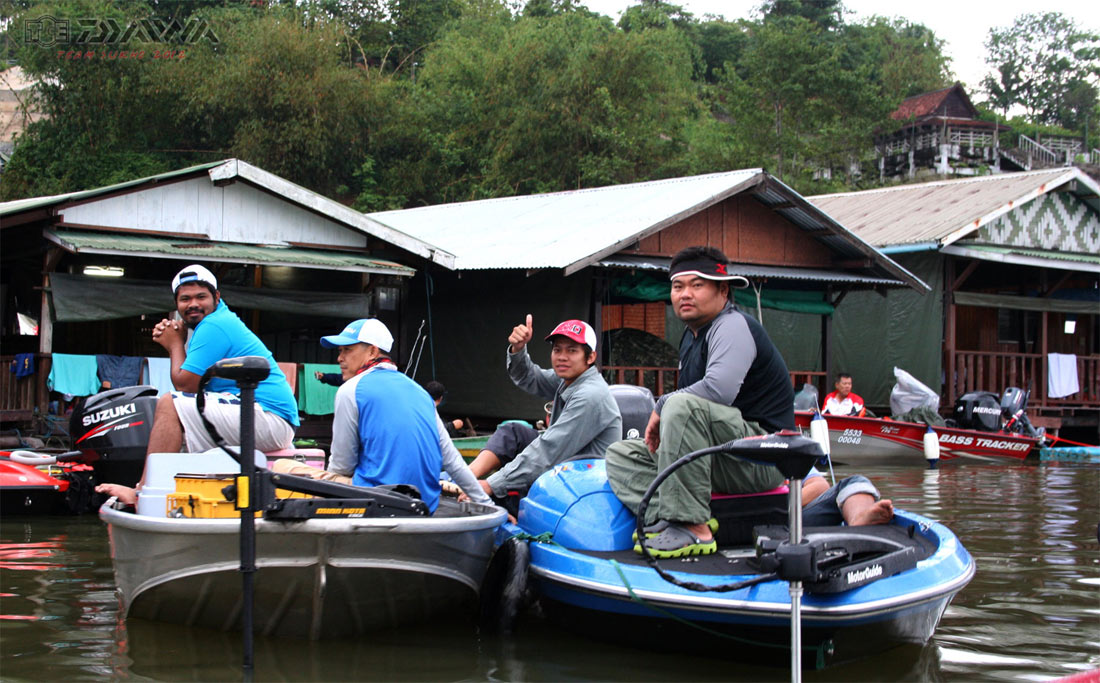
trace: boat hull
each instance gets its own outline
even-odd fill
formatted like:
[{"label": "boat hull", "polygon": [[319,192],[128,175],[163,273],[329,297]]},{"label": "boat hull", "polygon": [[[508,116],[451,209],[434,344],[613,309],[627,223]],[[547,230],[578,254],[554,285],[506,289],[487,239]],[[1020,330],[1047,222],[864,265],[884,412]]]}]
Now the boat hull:
[{"label": "boat hull", "polygon": [[[530,573],[546,614],[561,618],[564,626],[652,649],[695,647],[704,653],[775,664],[788,661],[791,601],[788,584],[776,578],[735,590],[697,591],[667,582],[631,550],[634,519],[609,488],[603,461],[577,461],[560,465],[539,479],[521,506],[518,523],[503,528],[532,535],[553,534],[552,543],[530,542]],[[951,531],[936,521],[898,509],[890,525],[860,528],[867,537],[888,538],[913,548],[915,565],[861,585],[862,577],[847,577],[858,587],[831,593],[806,592],[802,598],[803,643],[817,654],[804,657],[809,666],[856,658],[905,644],[923,644],[929,640],[950,600],[974,577],[975,562]],[[748,559],[756,554],[750,546],[719,546],[719,553],[702,558],[662,561],[662,568],[681,580],[716,587],[752,579],[760,572]],[[889,571],[886,564],[860,571]]]},{"label": "boat hull", "polygon": [[[899,464],[926,465],[923,439],[928,427],[924,424],[863,417],[825,415],[829,428],[830,456],[835,462],[856,465],[882,465]],[[1001,432],[984,432],[975,430],[933,426],[939,445],[939,459],[946,461],[958,460],[1018,464],[1037,454],[1038,438]],[[813,413],[796,411],[796,424],[804,430],[808,430]]]},{"label": "boat hull", "polygon": [[[425,620],[442,613],[475,614],[480,587],[494,547],[494,529],[507,517],[501,509],[469,503],[459,504],[445,498],[435,516],[428,518],[313,519],[294,522],[256,520],[255,632],[271,636],[321,639],[354,637],[375,630]],[[116,579],[125,616],[224,630],[239,630],[242,612],[238,519],[155,518],[131,514],[106,505],[100,509],[100,517],[108,524]]]}]

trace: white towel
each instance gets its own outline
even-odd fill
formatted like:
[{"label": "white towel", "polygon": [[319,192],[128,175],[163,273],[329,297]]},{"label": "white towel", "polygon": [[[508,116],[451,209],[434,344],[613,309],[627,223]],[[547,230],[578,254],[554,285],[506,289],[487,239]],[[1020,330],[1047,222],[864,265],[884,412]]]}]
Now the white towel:
[{"label": "white towel", "polygon": [[171,377],[171,362],[169,358],[151,357],[146,357],[143,366],[142,383],[156,387],[158,391],[158,396],[175,390]]},{"label": "white towel", "polygon": [[1076,393],[1080,390],[1079,386],[1076,354],[1067,354],[1049,353],[1048,358],[1048,398],[1062,398]]}]

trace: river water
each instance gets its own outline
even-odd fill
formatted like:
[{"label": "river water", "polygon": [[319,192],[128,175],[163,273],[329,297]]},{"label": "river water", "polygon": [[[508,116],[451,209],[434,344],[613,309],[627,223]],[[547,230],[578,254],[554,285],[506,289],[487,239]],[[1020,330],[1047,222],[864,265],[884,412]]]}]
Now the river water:
[{"label": "river water", "polygon": [[[1040,681],[1100,668],[1100,466],[1052,464],[1012,466],[944,464],[939,470],[879,467],[863,469],[898,506],[942,521],[957,534],[979,564],[976,577],[951,603],[932,641],[926,646],[901,648],[870,658],[804,675],[807,681],[953,680],[958,681]],[[240,634],[214,632],[119,618],[106,530],[96,516],[11,518],[0,519],[0,677],[5,681],[110,679],[191,681],[242,680]],[[352,641],[311,643],[272,639],[257,639],[255,680],[542,681],[790,680],[783,659],[775,669],[746,667],[731,661],[648,652],[578,637],[542,619],[537,613],[524,615],[512,636],[484,637],[458,619]]]}]

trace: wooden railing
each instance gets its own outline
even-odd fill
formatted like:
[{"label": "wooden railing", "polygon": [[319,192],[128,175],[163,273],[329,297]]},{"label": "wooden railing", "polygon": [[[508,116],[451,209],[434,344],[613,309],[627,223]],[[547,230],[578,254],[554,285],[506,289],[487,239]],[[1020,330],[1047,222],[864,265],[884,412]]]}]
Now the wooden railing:
[{"label": "wooden railing", "polygon": [[647,387],[655,397],[675,390],[678,379],[678,368],[674,367],[639,366],[603,366],[602,368],[605,379],[611,384],[629,384]]},{"label": "wooden railing", "polygon": [[1020,135],[1018,145],[1019,150],[1027,159],[1028,167],[1032,167],[1037,163],[1042,165],[1051,166],[1058,164],[1059,162],[1057,154],[1043,145],[1024,135]]},{"label": "wooden railing", "polygon": [[[638,366],[603,366],[604,377],[610,384],[629,384],[648,387],[655,397],[675,390],[678,379],[678,368],[672,367]],[[789,371],[793,388],[797,391],[805,382],[817,387],[820,395],[824,395],[826,373],[818,371]]]},{"label": "wooden railing", "polygon": [[998,393],[1011,386],[1031,391],[1030,406],[1035,407],[1100,407],[1100,356],[1077,356],[1077,373],[1080,389],[1077,393],[1061,398],[1050,398],[1047,394],[1048,387],[1047,358],[1041,354],[1020,354],[992,352],[954,351],[954,372],[949,375],[947,390],[947,405],[952,405],[959,396],[972,391],[990,391]]},{"label": "wooden railing", "polygon": [[[15,359],[15,355],[2,355],[0,359],[0,419],[5,421],[28,420],[33,418],[36,399],[37,375],[20,378],[16,378],[15,374],[9,370],[10,365]],[[41,366],[40,358],[36,358],[36,362]]]}]

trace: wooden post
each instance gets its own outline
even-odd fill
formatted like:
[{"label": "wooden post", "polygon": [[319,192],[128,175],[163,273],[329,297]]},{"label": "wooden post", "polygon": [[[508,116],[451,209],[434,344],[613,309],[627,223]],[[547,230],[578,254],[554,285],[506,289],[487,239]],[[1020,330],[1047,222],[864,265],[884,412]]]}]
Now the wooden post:
[{"label": "wooden post", "polygon": [[944,318],[945,322],[944,341],[946,362],[945,375],[947,407],[953,407],[955,403],[957,379],[955,375],[956,369],[956,312],[953,297],[955,286],[955,258],[947,255],[945,264],[944,279]]},{"label": "wooden post", "polygon": [[60,247],[50,245],[47,249],[43,262],[42,285],[39,319],[39,354],[40,366],[37,374],[35,403],[39,416],[45,416],[48,408],[49,390],[47,386],[47,379],[52,366],[53,328],[51,311],[50,276],[55,269],[63,252]]}]

